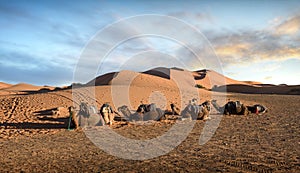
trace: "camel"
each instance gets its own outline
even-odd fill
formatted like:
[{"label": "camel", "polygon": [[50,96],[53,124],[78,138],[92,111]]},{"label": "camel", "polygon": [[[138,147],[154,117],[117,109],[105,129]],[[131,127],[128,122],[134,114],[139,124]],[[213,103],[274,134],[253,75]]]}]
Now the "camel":
[{"label": "camel", "polygon": [[211,119],[209,118],[210,106],[210,101],[206,101],[199,105],[197,105],[197,101],[196,99],[192,99],[190,102],[181,113],[182,117],[182,118],[187,119],[198,120],[196,119],[204,120]]},{"label": "camel", "polygon": [[112,124],[114,120],[114,116],[115,118],[114,112],[112,108],[109,104],[110,103],[106,103],[102,105],[100,109],[100,112],[104,119],[106,125],[107,124],[112,125]]},{"label": "camel", "polygon": [[132,114],[128,107],[129,106],[124,105],[118,108],[118,112],[121,112],[125,118],[123,118],[129,121],[143,121],[143,114],[141,113],[136,112]]},{"label": "camel", "polygon": [[78,118],[76,116],[76,111],[74,106],[69,106],[71,107],[68,107],[70,117],[68,127],[69,130],[71,126],[71,122],[73,122],[75,126],[75,129],[78,129],[79,127]]},{"label": "camel", "polygon": [[267,107],[264,106],[260,104],[256,104],[252,106],[247,106],[247,110],[248,108],[249,112],[254,113],[260,115],[264,114],[264,113],[268,112],[268,111]]},{"label": "camel", "polygon": [[172,104],[171,102],[170,107],[171,105],[172,115],[179,115],[180,113],[180,109],[173,103]]},{"label": "camel", "polygon": [[94,106],[88,106],[88,104],[83,102],[80,104],[80,108],[78,112],[79,113],[76,113],[75,108],[71,106],[70,108],[69,106],[69,112],[72,120],[75,124],[75,128],[77,128],[87,126],[101,126],[105,124],[103,119],[101,115],[97,112],[97,108]]},{"label": "camel", "polygon": [[130,121],[142,121],[155,120],[157,121],[165,119],[164,110],[163,112],[160,108],[156,108],[156,105],[153,103],[148,105],[142,104],[140,105],[135,113],[132,114],[128,107],[129,106],[124,105],[118,108],[118,111],[122,113],[126,119],[127,119]]},{"label": "camel", "polygon": [[221,113],[223,113],[225,115],[233,115],[231,114],[240,115],[248,115],[249,113],[248,108],[243,104],[239,101],[234,101],[236,102],[230,101],[228,102],[223,106],[222,107],[218,105],[216,100],[212,100],[211,103],[215,108],[215,109]]}]

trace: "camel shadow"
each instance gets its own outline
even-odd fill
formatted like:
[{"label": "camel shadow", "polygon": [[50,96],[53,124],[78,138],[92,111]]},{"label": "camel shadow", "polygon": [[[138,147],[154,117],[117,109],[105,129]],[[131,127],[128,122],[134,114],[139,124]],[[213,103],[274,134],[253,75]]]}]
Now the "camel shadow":
[{"label": "camel shadow", "polygon": [[42,110],[34,112],[36,117],[39,122],[6,122],[0,123],[0,127],[4,127],[6,129],[52,129],[67,129],[70,123],[70,128],[74,128],[75,127],[75,123],[72,121],[70,122],[70,118],[65,116],[66,117],[54,117],[53,111],[54,111],[57,109],[55,108],[51,109]]},{"label": "camel shadow", "polygon": [[34,112],[35,116],[48,116],[53,115],[53,112],[57,109],[55,108],[51,108],[53,109],[49,109],[37,111]]},{"label": "camel shadow", "polygon": [[59,122],[65,122],[63,123],[43,123],[27,122],[9,123],[3,122],[5,123],[0,123],[0,127],[5,127],[5,129],[67,129],[68,127],[68,118],[60,118]]}]

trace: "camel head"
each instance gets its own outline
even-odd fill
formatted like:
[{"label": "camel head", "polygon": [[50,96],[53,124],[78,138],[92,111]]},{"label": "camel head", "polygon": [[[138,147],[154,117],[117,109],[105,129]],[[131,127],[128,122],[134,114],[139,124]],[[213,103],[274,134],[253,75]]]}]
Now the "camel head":
[{"label": "camel head", "polygon": [[211,109],[211,101],[207,100],[200,105],[202,106],[208,110],[209,112]]},{"label": "camel head", "polygon": [[131,113],[128,107],[129,106],[124,105],[120,107],[119,106],[117,110],[119,111],[117,112],[121,112],[125,117],[130,117],[131,115]]},{"label": "camel head", "polygon": [[212,103],[216,103],[218,101],[214,99],[214,100],[209,101]]},{"label": "camel head", "polygon": [[224,111],[225,106],[222,107],[218,105],[217,100],[211,100],[210,104],[211,102],[211,104],[218,112],[223,113]]},{"label": "camel head", "polygon": [[193,105],[197,105],[197,101],[198,102],[196,98],[194,98],[188,102]]},{"label": "camel head", "polygon": [[68,107],[69,112],[74,112],[76,109],[77,108],[73,106],[69,106],[71,107]]}]

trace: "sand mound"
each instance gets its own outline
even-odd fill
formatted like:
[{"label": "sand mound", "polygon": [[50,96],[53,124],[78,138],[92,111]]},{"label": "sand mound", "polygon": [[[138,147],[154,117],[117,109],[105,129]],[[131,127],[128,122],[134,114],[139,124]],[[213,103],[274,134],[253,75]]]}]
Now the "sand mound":
[{"label": "sand mound", "polygon": [[244,81],[238,81],[227,77],[219,73],[212,70],[198,70],[200,71],[196,71],[192,72],[192,73],[195,78],[197,84],[202,86],[208,89],[210,89],[214,87],[214,85],[220,86],[221,85],[237,84],[246,85],[252,85],[260,82]]},{"label": "sand mound", "polygon": [[5,88],[5,90],[12,91],[23,91],[34,90],[38,90],[42,88],[42,87],[32,85],[24,83],[20,83],[18,84],[10,86],[12,87]]},{"label": "sand mound", "polygon": [[[91,86],[93,85],[97,86],[108,85],[115,85],[132,86],[136,86],[155,87],[163,86],[166,87],[171,87],[175,86],[173,81],[160,76],[158,76],[162,74],[157,73],[154,76],[154,71],[151,70],[146,73],[142,73],[126,70],[122,70],[124,71],[110,73],[103,75],[102,75],[91,81],[87,83],[87,86]],[[147,74],[149,73],[151,72],[151,74]]]},{"label": "sand mound", "polygon": [[[211,70],[205,70],[207,69],[195,71],[192,72],[178,68],[172,68],[158,67],[160,68],[156,68],[143,72],[135,72],[126,70],[119,72],[114,72],[102,75],[87,83],[88,86],[95,85],[95,86],[108,85],[114,84],[115,85],[128,85],[145,86],[143,85],[150,86],[148,85],[155,86],[166,86],[175,85],[174,80],[178,83],[182,81],[186,81],[185,78],[189,78],[191,76],[195,77],[192,79],[193,83],[190,83],[190,86],[194,86],[197,84],[209,89],[213,88],[215,86],[234,84],[249,85],[257,85],[262,83],[251,81],[238,81],[227,77],[221,74]],[[185,76],[182,78],[178,76]]]},{"label": "sand mound", "polygon": [[54,87],[46,86],[37,86],[29,84],[23,83],[18,83],[20,84],[13,85],[7,84],[8,87],[2,88],[0,88],[0,95],[18,94],[21,94],[25,92],[25,93],[30,92],[39,92],[50,91],[54,89]]},{"label": "sand mound", "polygon": [[2,89],[7,88],[13,86],[11,84],[3,83],[5,82],[0,82],[0,89]]},{"label": "sand mound", "polygon": [[5,88],[5,90],[10,91],[25,91],[34,90],[38,90],[44,87],[36,86],[24,83],[18,83],[20,84],[13,85],[7,88]]}]

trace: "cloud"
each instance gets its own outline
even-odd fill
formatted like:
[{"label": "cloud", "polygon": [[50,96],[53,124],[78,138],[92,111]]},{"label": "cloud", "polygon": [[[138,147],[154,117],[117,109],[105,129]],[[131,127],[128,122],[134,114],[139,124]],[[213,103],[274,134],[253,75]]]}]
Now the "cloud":
[{"label": "cloud", "polygon": [[19,66],[9,66],[3,63],[0,63],[0,79],[4,81],[7,81],[13,83],[17,83],[22,82],[31,83],[39,85],[61,85],[70,84],[72,81],[72,72],[70,69],[62,67],[51,65],[53,64],[44,64],[42,65],[38,68],[32,68],[28,69],[24,68],[20,68]]},{"label": "cloud", "polygon": [[0,8],[0,13],[1,15],[7,17],[5,18],[9,20],[24,19],[38,19],[38,17],[34,15],[29,11],[18,7],[14,5],[5,4],[1,3]]},{"label": "cloud", "polygon": [[267,81],[274,79],[273,78],[272,76],[271,76],[267,76],[263,79]]},{"label": "cloud", "polygon": [[281,63],[276,62],[272,62],[270,63],[266,63],[266,65],[264,65],[264,68],[260,68],[256,70],[258,71],[263,72],[273,72],[279,69],[280,67],[281,69]]},{"label": "cloud", "polygon": [[223,56],[238,55],[242,54],[248,50],[250,46],[250,44],[246,43],[237,43],[239,44],[227,45],[221,45],[216,47],[215,49],[218,55],[221,56]]},{"label": "cloud", "polygon": [[186,20],[193,21],[193,20],[196,21],[202,21],[202,22],[204,21],[211,22],[213,21],[213,17],[208,13],[195,13],[184,11],[175,11],[177,12],[172,12],[167,14],[167,15]]},{"label": "cloud", "polygon": [[54,60],[50,58],[45,55],[41,56],[37,55],[39,54],[27,53],[20,51],[3,50],[3,51],[0,55],[0,79],[4,81],[15,83],[24,82],[36,84],[41,85],[64,85],[68,83],[71,83],[72,79],[72,67],[70,63],[66,63],[63,57],[61,59],[57,58]]},{"label": "cloud", "polygon": [[[246,65],[250,63],[266,61],[284,61],[290,59],[300,59],[300,50],[299,35],[288,36],[285,34],[295,34],[299,29],[299,16],[295,16],[287,20],[279,23],[271,29],[254,30],[246,29],[238,31],[233,32],[229,31],[222,33],[212,33],[211,31],[208,37],[212,44],[215,49],[216,53],[223,62],[225,67],[229,67],[236,64]],[[285,30],[285,32],[282,31],[284,27],[291,28],[293,29],[289,30]],[[280,31],[281,34],[274,34],[273,30]]]},{"label": "cloud", "polygon": [[297,33],[299,33],[300,29],[300,15],[295,15],[297,16],[294,16],[284,21],[275,28],[275,34],[282,35],[293,35]]}]

